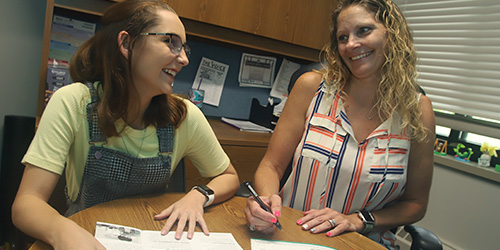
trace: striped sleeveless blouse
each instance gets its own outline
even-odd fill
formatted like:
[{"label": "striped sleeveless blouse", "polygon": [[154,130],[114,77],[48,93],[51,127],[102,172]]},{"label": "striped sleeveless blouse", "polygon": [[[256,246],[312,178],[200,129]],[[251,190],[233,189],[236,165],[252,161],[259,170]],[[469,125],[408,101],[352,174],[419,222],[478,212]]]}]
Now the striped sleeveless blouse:
[{"label": "striped sleeveless blouse", "polygon": [[[283,200],[283,205],[304,211],[312,209],[321,209],[327,207],[347,215],[364,208],[369,211],[373,211],[383,208],[400,197],[405,189],[407,166],[409,157],[410,143],[409,131],[400,128],[398,115],[392,120],[386,120],[363,141],[357,142],[354,136],[352,128],[345,111],[338,91],[332,91],[322,82],[314,96],[307,113],[304,132],[300,142],[295,151],[292,171],[280,194]],[[368,237],[390,249],[398,249],[395,245],[395,235],[389,231],[374,233],[369,233]]]}]

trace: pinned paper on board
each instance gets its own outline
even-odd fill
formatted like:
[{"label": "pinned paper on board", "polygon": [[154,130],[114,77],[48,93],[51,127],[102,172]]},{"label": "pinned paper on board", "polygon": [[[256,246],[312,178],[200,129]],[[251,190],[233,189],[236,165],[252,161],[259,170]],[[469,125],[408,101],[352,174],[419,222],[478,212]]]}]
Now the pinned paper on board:
[{"label": "pinned paper on board", "polygon": [[203,57],[202,58],[192,86],[192,88],[195,92],[202,93],[195,90],[204,90],[203,103],[215,106],[218,106],[220,101],[221,96],[229,66],[229,65]]},{"label": "pinned paper on board", "polygon": [[277,59],[274,57],[269,57],[243,53],[240,66],[239,81],[240,87],[249,87],[270,88],[272,87],[274,78],[275,67]]}]

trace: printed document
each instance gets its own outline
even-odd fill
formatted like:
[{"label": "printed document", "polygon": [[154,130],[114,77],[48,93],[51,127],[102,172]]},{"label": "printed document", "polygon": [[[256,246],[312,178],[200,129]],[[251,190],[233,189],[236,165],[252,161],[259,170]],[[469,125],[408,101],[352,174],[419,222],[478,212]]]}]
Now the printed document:
[{"label": "printed document", "polygon": [[289,87],[291,77],[295,71],[299,69],[301,66],[300,64],[289,61],[288,60],[284,58],[277,75],[270,93],[270,96],[278,98],[283,99],[284,96],[288,96],[288,85]]},{"label": "printed document", "polygon": [[245,53],[243,52],[240,66],[239,81],[240,87],[250,87],[271,88],[273,83],[275,68],[276,63],[277,59],[273,57],[268,57],[256,55]]},{"label": "printed document", "polygon": [[211,232],[208,237],[201,232],[195,232],[192,239],[187,239],[187,232],[183,232],[182,238],[178,240],[174,238],[175,232],[171,231],[167,235],[162,236],[159,231],[142,230],[135,228],[119,225],[101,222],[97,222],[95,233],[95,238],[109,250],[154,250],[158,249],[169,250],[211,250],[215,249],[222,250],[243,250],[233,237],[231,233],[217,233]]},{"label": "printed document", "polygon": [[200,64],[193,83],[192,88],[198,90],[205,90],[203,102],[204,103],[215,106],[219,105],[221,96],[229,66],[229,65],[206,58],[202,57]]},{"label": "printed document", "polygon": [[252,238],[251,241],[251,249],[254,250],[274,250],[278,249],[297,250],[336,250],[336,249],[329,247],[320,245],[304,243],[296,242],[278,241],[270,240],[256,239]]}]

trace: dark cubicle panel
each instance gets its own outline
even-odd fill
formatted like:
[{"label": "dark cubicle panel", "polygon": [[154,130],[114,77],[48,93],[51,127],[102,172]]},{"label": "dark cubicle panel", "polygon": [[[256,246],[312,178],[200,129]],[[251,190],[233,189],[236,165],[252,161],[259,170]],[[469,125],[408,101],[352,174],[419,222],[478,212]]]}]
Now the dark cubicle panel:
[{"label": "dark cubicle panel", "polygon": [[32,241],[14,227],[11,220],[11,206],[17,191],[25,166],[21,164],[21,160],[25,153],[35,133],[35,117],[18,116],[12,115],[7,115],[4,119],[3,141],[0,176],[0,235],[2,244],[6,241],[10,243],[12,249],[26,249],[25,241]]}]

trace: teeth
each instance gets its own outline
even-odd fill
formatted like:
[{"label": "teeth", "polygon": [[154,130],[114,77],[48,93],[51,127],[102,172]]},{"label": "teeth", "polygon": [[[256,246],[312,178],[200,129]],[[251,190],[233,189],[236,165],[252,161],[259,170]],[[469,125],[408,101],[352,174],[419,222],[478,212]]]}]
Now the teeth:
[{"label": "teeth", "polygon": [[162,70],[166,73],[171,75],[175,77],[176,73],[176,72],[173,71],[168,69],[166,69]]},{"label": "teeth", "polygon": [[352,60],[357,60],[365,57],[371,54],[373,52],[368,52],[363,54],[362,54],[355,57],[352,57]]}]

